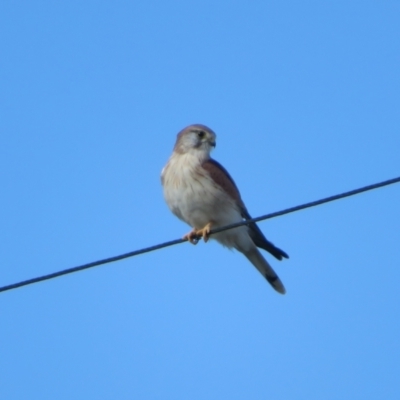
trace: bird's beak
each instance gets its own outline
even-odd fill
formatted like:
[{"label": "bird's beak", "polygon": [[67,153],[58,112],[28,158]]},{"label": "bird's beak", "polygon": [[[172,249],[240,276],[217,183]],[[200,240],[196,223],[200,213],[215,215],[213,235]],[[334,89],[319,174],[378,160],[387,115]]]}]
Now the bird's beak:
[{"label": "bird's beak", "polygon": [[215,148],[216,146],[216,141],[211,141],[209,142],[211,146]]}]

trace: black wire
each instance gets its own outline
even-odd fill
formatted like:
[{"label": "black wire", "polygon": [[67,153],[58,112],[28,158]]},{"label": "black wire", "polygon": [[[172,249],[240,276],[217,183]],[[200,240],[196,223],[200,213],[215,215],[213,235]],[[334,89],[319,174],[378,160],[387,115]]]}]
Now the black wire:
[{"label": "black wire", "polygon": [[[67,269],[8,285],[0,287],[0,292],[11,290],[24,286],[80,271],[101,265],[121,260],[127,258],[150,252],[185,242],[188,239],[178,239],[130,252],[116,256],[107,258]],[[245,225],[251,223],[273,218],[308,208],[313,207],[340,199],[400,182],[400,177],[399,177],[370,185],[350,191],[293,207],[289,208],[283,210],[233,224],[211,230],[210,235],[230,229]]]}]

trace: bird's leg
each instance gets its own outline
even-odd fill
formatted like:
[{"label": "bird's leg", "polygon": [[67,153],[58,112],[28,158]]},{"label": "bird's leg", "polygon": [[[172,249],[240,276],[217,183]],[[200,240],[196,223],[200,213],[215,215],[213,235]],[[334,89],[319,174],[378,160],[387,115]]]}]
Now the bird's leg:
[{"label": "bird's leg", "polygon": [[194,227],[190,232],[184,235],[182,239],[187,240],[191,243],[195,245],[197,244],[199,240],[199,236],[196,229]]},{"label": "bird's leg", "polygon": [[213,222],[209,222],[206,226],[201,229],[196,231],[196,235],[199,236],[203,237],[204,242],[206,243],[209,239],[209,234],[211,230],[211,228],[213,224]]}]

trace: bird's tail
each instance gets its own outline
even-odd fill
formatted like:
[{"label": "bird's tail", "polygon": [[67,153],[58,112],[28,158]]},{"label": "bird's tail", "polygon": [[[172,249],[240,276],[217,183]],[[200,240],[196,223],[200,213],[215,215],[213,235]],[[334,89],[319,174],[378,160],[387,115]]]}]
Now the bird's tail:
[{"label": "bird's tail", "polygon": [[257,248],[254,248],[249,251],[244,253],[244,254],[249,260],[258,270],[266,279],[276,291],[282,294],[286,293],[285,287],[275,272]]}]

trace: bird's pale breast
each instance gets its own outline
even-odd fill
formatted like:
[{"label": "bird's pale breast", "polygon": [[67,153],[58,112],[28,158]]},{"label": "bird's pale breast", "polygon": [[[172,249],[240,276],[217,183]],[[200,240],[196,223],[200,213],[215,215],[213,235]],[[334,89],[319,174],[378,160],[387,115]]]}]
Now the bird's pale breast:
[{"label": "bird's pale breast", "polygon": [[208,223],[212,221],[216,227],[241,220],[241,216],[234,201],[213,181],[207,172],[202,168],[198,159],[192,155],[188,154],[174,155],[169,161],[163,172],[164,197],[169,207],[173,213],[193,227],[200,229]]}]

